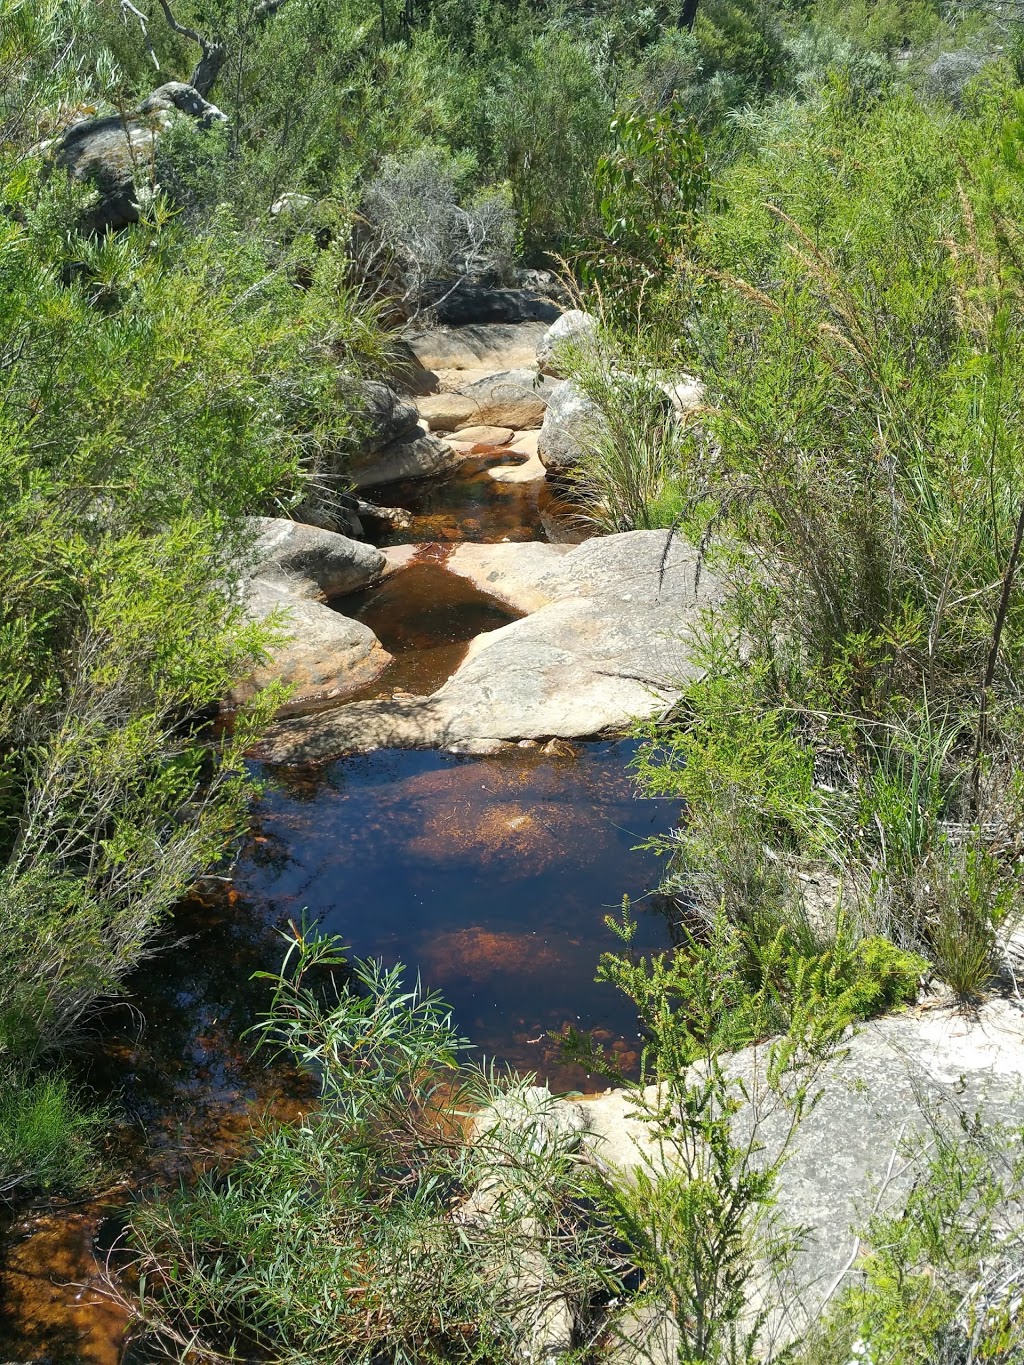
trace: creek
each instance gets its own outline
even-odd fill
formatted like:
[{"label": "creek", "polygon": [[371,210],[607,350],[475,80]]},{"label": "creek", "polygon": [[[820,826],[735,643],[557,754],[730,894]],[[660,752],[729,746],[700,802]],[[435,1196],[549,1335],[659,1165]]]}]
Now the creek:
[{"label": "creek", "polygon": [[[311,1098],[303,1077],[253,1058],[244,1034],[267,1003],[267,986],[251,977],[279,966],[289,922],[314,921],[342,938],[354,954],[401,961],[452,1004],[457,1024],[476,1047],[470,1055],[536,1073],[555,1089],[595,1088],[595,1081],[561,1060],[557,1035],[570,1025],[593,1031],[628,1070],[637,1064],[637,1022],[626,1001],[593,980],[598,957],[618,943],[603,919],[628,895],[637,900],[639,949],[666,946],[669,932],[656,895],[659,860],[636,846],[668,830],[679,812],[673,803],[636,798],[629,772],[631,740],[522,746],[484,758],[430,751],[379,751],[308,769],[263,769],[249,833],[229,878],[208,878],[177,911],[158,954],[129,979],[125,1000],[103,1012],[81,1054],[80,1077],[110,1107],[112,1132],[106,1155],[109,1188],[103,1196],[77,1206],[24,1211],[0,1230],[0,1361],[116,1365],[122,1358],[123,1315],[95,1288],[128,1199],[238,1153],[256,1112],[287,1121]],[[444,568],[444,546],[455,541],[570,537],[542,483],[499,483],[478,463],[445,482],[388,487],[379,496],[412,515],[399,540],[421,543],[416,557],[378,588],[340,600],[338,609],[366,620],[395,658],[373,694],[431,690],[454,672],[474,635],[504,624],[516,614]]]}]

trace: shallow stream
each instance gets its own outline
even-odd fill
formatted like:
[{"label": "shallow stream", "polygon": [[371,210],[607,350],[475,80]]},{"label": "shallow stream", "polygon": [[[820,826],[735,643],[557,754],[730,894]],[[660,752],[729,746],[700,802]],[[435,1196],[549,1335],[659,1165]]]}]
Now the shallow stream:
[{"label": "shallow stream", "polygon": [[[672,803],[635,798],[628,768],[635,746],[624,740],[525,747],[485,758],[426,751],[379,751],[312,769],[265,769],[249,835],[230,877],[209,879],[178,911],[161,951],[128,982],[128,1000],[104,1013],[84,1051],[81,1076],[112,1109],[113,1133],[107,1154],[110,1187],[103,1197],[77,1207],[24,1211],[0,1233],[0,1361],[115,1365],[121,1358],[122,1315],[93,1289],[127,1198],[237,1152],[255,1112],[286,1119],[310,1100],[303,1078],[254,1060],[243,1034],[267,1003],[267,986],[250,978],[279,964],[288,921],[315,920],[360,954],[401,961],[447,999],[476,1053],[539,1075],[560,1090],[603,1086],[561,1060],[557,1037],[569,1024],[594,1031],[627,1070],[637,1062],[637,1023],[627,1003],[593,978],[600,953],[617,945],[603,918],[627,895],[637,899],[640,949],[665,945],[669,932],[655,896],[659,865],[653,853],[630,851],[671,826],[678,812]],[[445,570],[440,545],[375,589],[335,604],[370,624],[396,658],[380,689],[429,692],[457,667],[472,635],[506,624],[515,614]],[[436,540],[541,538],[542,487],[498,483],[474,472],[461,482],[387,489],[390,505],[408,505],[415,519],[404,540],[427,536],[448,513],[453,533]],[[508,525],[513,503],[518,530]]]}]

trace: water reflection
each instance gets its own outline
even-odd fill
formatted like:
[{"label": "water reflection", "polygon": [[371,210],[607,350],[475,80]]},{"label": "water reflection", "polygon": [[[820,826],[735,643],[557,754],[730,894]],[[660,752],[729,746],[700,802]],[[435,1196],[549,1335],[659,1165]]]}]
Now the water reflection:
[{"label": "water reflection", "polygon": [[[600,1029],[615,1040],[626,1064],[635,1060],[636,1026],[630,1006],[593,978],[599,954],[618,943],[603,921],[625,895],[642,898],[657,882],[659,864],[654,854],[630,852],[637,844],[671,827],[674,804],[636,798],[626,768],[633,747],[627,742],[563,746],[560,757],[529,748],[488,758],[469,758],[433,752],[387,751],[345,759],[316,772],[283,771],[272,776],[259,806],[254,840],[235,875],[239,894],[263,902],[275,919],[299,918],[304,911],[345,940],[356,954],[407,962],[453,1004],[459,1026],[482,1051],[523,1069],[539,1070],[559,1088],[586,1085],[588,1077],[562,1064],[549,1034],[570,1025]],[[668,946],[663,916],[640,899],[638,947]]]}]

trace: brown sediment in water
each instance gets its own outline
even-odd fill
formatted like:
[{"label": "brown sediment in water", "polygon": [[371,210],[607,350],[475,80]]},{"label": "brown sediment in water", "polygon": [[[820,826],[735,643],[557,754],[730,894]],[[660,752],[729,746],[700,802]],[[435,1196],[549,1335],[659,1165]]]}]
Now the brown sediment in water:
[{"label": "brown sediment in water", "polygon": [[563,959],[556,950],[533,935],[490,930],[480,926],[468,926],[457,930],[439,933],[421,945],[418,954],[420,969],[426,979],[434,980],[461,977],[476,984],[485,983],[496,975],[513,970],[535,970],[556,968]]},{"label": "brown sediment in water", "polygon": [[380,546],[425,542],[457,543],[467,541],[490,543],[501,541],[529,541],[545,538],[540,512],[543,480],[509,484],[492,478],[487,470],[497,464],[515,465],[520,458],[506,450],[493,451],[494,459],[484,456],[467,459],[446,478],[399,482],[365,490],[368,501],[404,509],[412,515],[412,524],[399,528],[380,523],[367,525],[368,535]]},{"label": "brown sediment in water", "polygon": [[443,563],[451,547],[430,543],[407,564],[377,586],[335,599],[331,603],[338,611],[367,625],[394,659],[375,682],[346,700],[389,698],[399,694],[428,695],[438,689],[461,665],[473,637],[511,623],[521,615],[498,599],[478,589],[467,578],[449,572]]},{"label": "brown sediment in water", "polygon": [[106,1214],[98,1203],[67,1211],[59,1210],[20,1222],[8,1231],[0,1286],[0,1356],[40,1359],[55,1365],[118,1365],[128,1323],[127,1313],[99,1289],[106,1256],[96,1245],[97,1232]]},{"label": "brown sediment in water", "polygon": [[[668,828],[657,802],[633,803],[628,744],[562,745],[555,752],[520,748],[491,759],[398,751],[358,757],[314,769],[273,771],[231,884],[191,898],[176,914],[176,943],[129,982],[133,1001],[107,1017],[82,1080],[111,1099],[120,1124],[106,1157],[122,1183],[104,1199],[0,1226],[0,1358],[60,1365],[118,1365],[125,1324],[122,1310],[96,1292],[98,1277],[132,1189],[162,1187],[238,1156],[252,1135],[252,1115],[290,1122],[314,1103],[310,1080],[253,1058],[244,1031],[268,1004],[269,987],[252,981],[253,972],[277,969],[284,949],[274,929],[307,916],[351,946],[353,955],[407,961],[429,989],[439,989],[485,1055],[547,1079],[555,1089],[587,1088],[587,1076],[562,1060],[557,1034],[594,1023],[627,1072],[638,1062],[634,1014],[605,987],[594,996],[594,967],[600,950],[616,946],[603,921],[625,891],[641,896],[655,874],[652,857],[637,863],[628,848]],[[452,479],[383,488],[374,500],[408,508],[415,522],[383,543],[420,543],[415,557],[376,589],[331,604],[369,624],[397,661],[367,695],[433,692],[456,669],[474,636],[514,621],[518,614],[443,566],[452,545],[461,540],[585,539],[564,496],[541,481],[503,483],[489,477],[489,466],[512,463],[509,450],[483,448]],[[638,950],[663,943],[664,930],[640,908]]]}]

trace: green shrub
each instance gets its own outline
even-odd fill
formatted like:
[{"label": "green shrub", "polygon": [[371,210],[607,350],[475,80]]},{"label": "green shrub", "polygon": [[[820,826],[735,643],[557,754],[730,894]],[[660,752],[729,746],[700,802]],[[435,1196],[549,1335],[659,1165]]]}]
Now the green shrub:
[{"label": "green shrub", "polygon": [[727,72],[736,77],[747,97],[767,91],[780,83],[785,73],[785,58],[781,29],[775,8],[759,0],[708,0],[698,8],[694,32],[706,73]]},{"label": "green shrub", "polygon": [[837,1360],[884,1360],[896,1365],[923,1365],[939,1361],[986,1361],[996,1365],[1016,1365],[1020,1361],[1019,1310],[1024,1248],[1024,1177],[1020,1156],[1021,1132],[963,1115],[959,1123],[936,1116],[921,1138],[903,1143],[899,1154],[909,1175],[894,1208],[875,1214],[861,1233],[866,1248],[857,1274],[797,1356],[802,1365],[828,1365]]},{"label": "green shrub", "polygon": [[612,109],[608,94],[596,80],[589,52],[569,34],[556,31],[541,34],[523,53],[521,63],[511,70],[496,69],[483,95],[491,151],[484,164],[496,181],[509,183],[525,250],[557,249],[566,245],[593,213],[593,173],[599,156],[605,147]]},{"label": "green shrub", "polygon": [[[495,1101],[514,1106],[521,1083],[481,1074],[460,1077],[453,1069],[462,1043],[442,1002],[402,983],[400,971],[372,963],[346,964],[333,940],[301,939],[291,946],[260,1034],[264,1045],[280,1049],[319,1079],[322,1101],[306,1118],[255,1137],[248,1157],[224,1174],[202,1177],[194,1188],[135,1208],[131,1230],[141,1277],[141,1316],[155,1339],[175,1359],[217,1359],[241,1346],[284,1362],[509,1360],[530,1314],[537,1286],[523,1270],[529,1256],[542,1256],[551,1291],[585,1299],[601,1286],[601,1264],[610,1264],[603,1227],[574,1221],[570,1205],[583,1194],[583,1175],[560,1144],[539,1144],[512,1125],[495,1125],[473,1143],[466,1142],[460,1123]],[[459,1206],[479,1187],[477,1214],[458,1217]]]},{"label": "green shrub", "polygon": [[976,1004],[999,968],[999,939],[1016,926],[1020,918],[1020,890],[1017,874],[977,842],[976,838],[956,845],[944,840],[922,864],[918,874],[918,911],[927,943],[935,959],[935,971],[952,990],[963,1007]]}]

